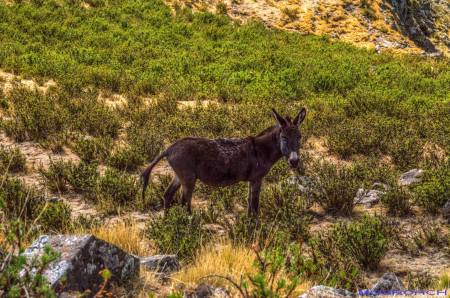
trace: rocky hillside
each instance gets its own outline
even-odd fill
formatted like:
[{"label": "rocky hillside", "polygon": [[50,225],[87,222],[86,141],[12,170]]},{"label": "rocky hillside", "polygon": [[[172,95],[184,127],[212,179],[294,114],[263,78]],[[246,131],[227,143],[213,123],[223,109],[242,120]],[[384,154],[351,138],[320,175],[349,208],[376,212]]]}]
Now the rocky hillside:
[{"label": "rocky hillside", "polygon": [[[207,10],[225,14],[237,20],[248,21],[254,19],[263,21],[267,26],[300,32],[328,36],[332,38],[350,42],[364,47],[375,48],[379,51],[388,50],[413,53],[427,53],[435,55],[449,54],[450,42],[449,34],[450,30],[450,2],[443,0],[298,0],[185,0],[180,0],[184,5],[201,10]],[[175,8],[181,4],[178,0],[169,0],[170,4]]]}]

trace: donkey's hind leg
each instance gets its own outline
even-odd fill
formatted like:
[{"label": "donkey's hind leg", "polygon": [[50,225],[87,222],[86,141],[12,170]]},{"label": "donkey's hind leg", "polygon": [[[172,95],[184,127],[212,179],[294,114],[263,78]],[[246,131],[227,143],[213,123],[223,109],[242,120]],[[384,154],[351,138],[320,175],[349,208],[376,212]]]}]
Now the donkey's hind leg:
[{"label": "donkey's hind leg", "polygon": [[187,211],[192,214],[191,207],[192,196],[195,186],[196,179],[189,179],[188,181],[184,181],[182,185],[182,193],[183,191],[182,200],[182,204],[187,207]]},{"label": "donkey's hind leg", "polygon": [[169,209],[172,203],[174,196],[176,192],[180,187],[180,182],[177,176],[175,176],[169,185],[164,194],[164,209],[165,211]]}]

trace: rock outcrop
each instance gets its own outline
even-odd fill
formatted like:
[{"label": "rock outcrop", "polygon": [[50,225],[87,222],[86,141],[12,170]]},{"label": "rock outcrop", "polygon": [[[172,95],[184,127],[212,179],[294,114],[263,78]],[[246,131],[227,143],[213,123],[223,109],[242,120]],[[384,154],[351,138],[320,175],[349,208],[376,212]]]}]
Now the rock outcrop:
[{"label": "rock outcrop", "polygon": [[397,183],[401,186],[405,186],[420,182],[422,181],[422,177],[424,172],[422,169],[413,169],[409,171],[402,174],[399,179]]},{"label": "rock outcrop", "polygon": [[405,289],[402,282],[394,273],[388,272],[387,272],[378,280],[371,290],[373,292],[399,291]]},{"label": "rock outcrop", "polygon": [[51,286],[57,293],[62,295],[63,292],[76,292],[83,293],[88,290],[92,293],[96,293],[100,284],[103,282],[99,272],[107,268],[111,273],[111,277],[110,281],[119,284],[138,274],[140,266],[139,259],[123,251],[119,248],[111,244],[97,238],[92,235],[59,235],[51,236],[43,235],[38,238],[30,247],[25,250],[24,254],[27,258],[32,259],[43,254],[45,246],[49,246],[61,256],[55,261],[49,264],[41,274],[47,279]]}]

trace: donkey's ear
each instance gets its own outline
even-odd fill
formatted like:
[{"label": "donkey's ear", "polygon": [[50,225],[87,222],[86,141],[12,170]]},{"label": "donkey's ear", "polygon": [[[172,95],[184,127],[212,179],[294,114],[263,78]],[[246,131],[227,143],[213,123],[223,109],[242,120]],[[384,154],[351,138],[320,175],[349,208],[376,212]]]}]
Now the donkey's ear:
[{"label": "donkey's ear", "polygon": [[303,121],[306,115],[306,109],[303,107],[295,118],[294,117],[293,124],[297,126],[301,124]]},{"label": "donkey's ear", "polygon": [[282,127],[286,126],[287,124],[286,120],[280,115],[277,112],[273,107],[272,109],[272,113],[277,122],[278,125]]}]

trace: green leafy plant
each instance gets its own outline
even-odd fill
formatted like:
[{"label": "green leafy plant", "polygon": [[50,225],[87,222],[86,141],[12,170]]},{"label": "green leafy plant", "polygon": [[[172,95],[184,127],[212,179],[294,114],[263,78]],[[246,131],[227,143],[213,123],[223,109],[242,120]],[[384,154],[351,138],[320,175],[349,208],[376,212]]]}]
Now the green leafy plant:
[{"label": "green leafy plant", "polygon": [[316,190],[310,194],[315,201],[321,205],[326,211],[334,214],[347,215],[352,215],[354,197],[358,188],[362,182],[357,167],[353,166],[349,167],[340,167],[330,163],[324,162],[322,163],[314,163],[311,171],[315,177],[316,185]]},{"label": "green leafy plant", "polygon": [[401,216],[406,216],[411,214],[411,201],[410,203],[411,196],[409,192],[405,188],[395,187],[388,190],[386,194],[382,196],[381,200],[384,205],[388,208],[388,212],[390,215]]},{"label": "green leafy plant", "polygon": [[246,273],[238,282],[227,276],[213,275],[205,276],[204,279],[209,278],[219,278],[227,280],[232,286],[236,288],[241,296],[246,298],[255,297],[265,297],[269,298],[294,297],[296,288],[300,281],[300,277],[295,267],[296,263],[295,260],[298,256],[300,251],[297,245],[291,245],[288,250],[280,247],[268,250],[259,251],[259,249],[254,249],[256,257],[254,266],[258,270],[253,274]]},{"label": "green leafy plant", "polygon": [[191,260],[195,255],[197,251],[202,245],[202,244],[207,242],[209,238],[209,232],[205,231],[202,227],[203,224],[202,217],[199,211],[194,211],[191,216],[183,207],[175,206],[168,210],[165,216],[152,218],[146,227],[146,236],[153,241],[159,250],[164,253],[174,253],[182,259]]},{"label": "green leafy plant", "polygon": [[415,202],[418,205],[430,213],[435,214],[440,211],[444,204],[446,203],[450,196],[450,161],[447,161],[442,165],[438,168],[426,171],[422,182],[416,186],[413,187],[412,190]]},{"label": "green leafy plant", "polygon": [[10,173],[24,172],[26,169],[26,159],[25,157],[18,148],[8,148],[0,147],[0,170],[5,171],[12,172]]}]

